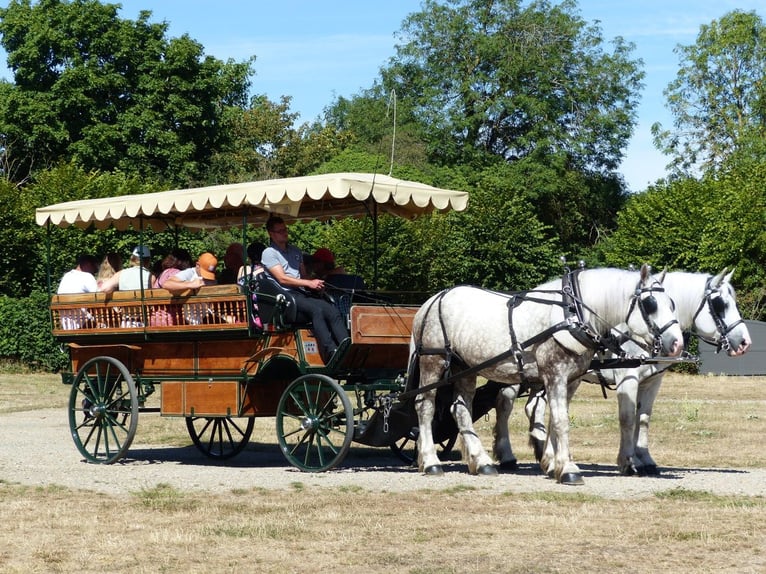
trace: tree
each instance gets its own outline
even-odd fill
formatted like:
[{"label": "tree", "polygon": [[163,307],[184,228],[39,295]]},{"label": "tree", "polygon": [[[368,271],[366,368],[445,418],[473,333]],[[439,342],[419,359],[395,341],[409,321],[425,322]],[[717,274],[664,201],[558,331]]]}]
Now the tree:
[{"label": "tree", "polygon": [[748,138],[762,138],[766,132],[766,28],[762,19],[755,13],[736,10],[726,14],[720,20],[701,26],[695,45],[675,47],[680,59],[680,68],[677,76],[664,91],[668,106],[674,117],[672,129],[664,129],[660,123],[654,124],[652,128],[656,146],[671,157],[670,167],[682,171],[695,167],[705,170],[716,168]]},{"label": "tree", "polygon": [[226,115],[229,108],[246,106],[252,60],[236,64],[205,56],[201,45],[187,36],[166,40],[167,23],[150,23],[151,12],[141,11],[136,21],[118,18],[118,4],[104,4],[95,0],[42,0],[33,5],[30,0],[11,0],[6,9],[0,9],[0,32],[15,82],[0,85],[0,133],[21,164],[16,166],[14,177],[25,177],[33,170],[71,159],[88,170],[118,170],[165,180],[180,187],[203,179],[209,158],[227,144]]},{"label": "tree", "polygon": [[408,16],[403,25],[402,36],[407,42],[399,46],[390,66],[383,70],[384,85],[408,101],[427,133],[434,152],[447,161],[470,158],[478,150],[510,160],[534,156],[543,161],[549,155],[563,155],[571,168],[580,170],[611,171],[618,167],[633,128],[642,76],[639,62],[629,59],[633,46],[618,38],[613,41],[614,51],[606,54],[598,25],[589,26],[575,13],[576,2],[568,0],[554,6],[545,0],[537,1],[523,8],[518,0],[425,0],[421,11]]}]

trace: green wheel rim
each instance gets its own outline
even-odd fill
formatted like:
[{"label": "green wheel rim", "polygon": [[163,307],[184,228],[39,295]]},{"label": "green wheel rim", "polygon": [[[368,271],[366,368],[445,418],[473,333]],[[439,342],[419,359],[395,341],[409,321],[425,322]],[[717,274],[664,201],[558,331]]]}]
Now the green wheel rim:
[{"label": "green wheel rim", "polygon": [[335,380],[323,375],[304,375],[291,383],[281,396],[277,411],[276,422],[278,443],[285,457],[292,465],[303,471],[310,472],[320,472],[332,469],[343,461],[350,447],[354,430],[353,412],[349,398],[341,386]]},{"label": "green wheel rim", "polygon": [[243,450],[247,444],[253,431],[255,420],[252,416],[239,422],[229,417],[186,417],[187,430],[195,446],[206,456],[213,459],[222,460],[232,458]]},{"label": "green wheel rim", "polygon": [[138,421],[138,398],[135,382],[125,366],[118,360],[111,357],[94,357],[85,363],[79,370],[72,385],[69,402],[68,413],[70,430],[76,447],[89,463],[111,464],[123,457],[129,449],[135,435]]}]

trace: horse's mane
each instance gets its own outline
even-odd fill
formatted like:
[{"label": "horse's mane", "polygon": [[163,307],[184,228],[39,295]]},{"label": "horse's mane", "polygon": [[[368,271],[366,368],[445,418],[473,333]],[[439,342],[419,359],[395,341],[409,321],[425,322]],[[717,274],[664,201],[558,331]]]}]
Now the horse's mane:
[{"label": "horse's mane", "polygon": [[607,334],[612,327],[622,323],[626,319],[630,302],[640,278],[640,272],[613,268],[597,268],[583,270],[579,275],[583,302],[596,313],[598,317],[586,316],[588,322],[602,334]]},{"label": "horse's mane", "polygon": [[667,273],[664,283],[671,295],[676,305],[676,313],[680,326],[684,331],[690,329],[693,325],[694,319],[694,315],[699,308],[704,295],[706,283],[711,275],[702,273],[682,272]]}]

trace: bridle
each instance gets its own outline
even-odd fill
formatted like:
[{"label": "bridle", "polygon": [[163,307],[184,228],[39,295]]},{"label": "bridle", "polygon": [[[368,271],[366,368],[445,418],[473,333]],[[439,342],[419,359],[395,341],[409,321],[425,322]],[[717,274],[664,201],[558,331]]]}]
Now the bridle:
[{"label": "bridle", "polygon": [[[660,328],[649,315],[657,312],[658,308],[658,303],[656,298],[653,293],[666,291],[659,282],[654,281],[652,285],[648,287],[642,287],[640,280],[632,297],[625,321],[628,324],[631,315],[636,308],[640,311],[642,317],[647,327],[653,336],[652,355],[656,356],[662,351],[662,334],[675,324],[678,324],[678,320],[674,318]],[[675,310],[675,305],[671,298],[671,309]],[[650,293],[645,297],[640,296],[645,293]]]},{"label": "bridle", "polygon": [[[692,325],[693,325],[694,334],[700,339],[716,347],[716,353],[723,349],[728,353],[731,349],[731,344],[728,335],[731,331],[745,321],[741,318],[730,325],[727,325],[724,319],[727,305],[720,287],[716,288],[711,288],[712,277],[709,277],[706,282],[703,298],[693,317]],[[709,313],[714,322],[720,338],[716,339],[711,339],[702,335],[694,329],[696,323],[696,319],[706,306]]]}]

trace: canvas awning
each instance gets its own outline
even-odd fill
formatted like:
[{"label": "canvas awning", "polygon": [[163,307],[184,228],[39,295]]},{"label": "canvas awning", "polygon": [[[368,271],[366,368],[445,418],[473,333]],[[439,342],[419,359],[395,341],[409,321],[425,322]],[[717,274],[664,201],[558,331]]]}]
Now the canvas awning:
[{"label": "canvas awning", "polygon": [[386,175],[359,173],[336,173],[323,175],[278,179],[69,202],[36,209],[36,222],[42,226],[48,225],[106,228],[110,225],[122,230],[150,226],[156,230],[179,226],[195,230],[241,225],[246,220],[248,224],[263,223],[270,213],[280,214],[288,221],[311,220],[365,215],[373,212],[373,208],[408,218],[431,211],[465,210],[468,200],[468,192],[442,189],[411,181],[400,180]]}]

